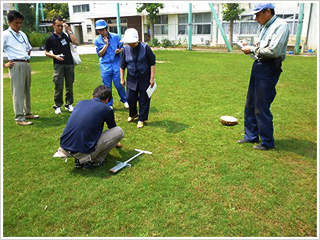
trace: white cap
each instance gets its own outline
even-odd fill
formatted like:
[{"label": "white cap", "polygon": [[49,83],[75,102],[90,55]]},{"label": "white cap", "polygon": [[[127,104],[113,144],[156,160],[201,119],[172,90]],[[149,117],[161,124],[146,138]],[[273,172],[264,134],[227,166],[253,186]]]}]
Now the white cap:
[{"label": "white cap", "polygon": [[125,33],[124,37],[121,40],[121,42],[130,43],[134,43],[139,41],[139,38],[137,30],[133,28],[130,28],[126,30]]}]

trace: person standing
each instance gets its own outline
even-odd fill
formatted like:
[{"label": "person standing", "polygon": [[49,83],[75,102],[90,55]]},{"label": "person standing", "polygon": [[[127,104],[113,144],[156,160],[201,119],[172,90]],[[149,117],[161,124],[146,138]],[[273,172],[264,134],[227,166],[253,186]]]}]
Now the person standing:
[{"label": "person standing", "polygon": [[17,11],[13,10],[8,13],[7,17],[9,25],[9,28],[3,32],[3,50],[7,53],[9,62],[7,63],[3,63],[3,67],[10,68],[11,87],[11,91],[13,99],[13,106],[15,114],[15,120],[17,125],[24,126],[33,125],[33,122],[30,122],[26,119],[34,119],[39,118],[39,115],[33,115],[31,112],[31,99],[30,95],[31,79],[30,54],[32,48],[25,33],[20,30],[22,26],[24,18],[22,14]]},{"label": "person standing", "polygon": [[[150,47],[145,43],[139,42],[139,39],[137,30],[133,28],[130,28],[125,31],[125,36],[121,41],[129,44],[124,47],[121,59],[120,70],[121,84],[125,87],[125,81],[124,77],[125,73],[125,69],[127,68],[127,98],[129,105],[129,115],[128,122],[133,122],[138,116],[138,123],[137,127],[141,129],[144,125],[144,122],[148,119],[150,104],[150,99],[146,92],[146,91],[150,85],[151,89],[155,83],[155,69],[156,59],[154,54]],[[139,115],[137,109],[137,101],[139,101]]]},{"label": "person standing", "polygon": [[[102,81],[104,85],[109,87],[112,92],[112,79],[116,88],[121,101],[124,105],[125,108],[129,108],[126,97],[125,88],[121,85],[120,80],[120,54],[122,50],[121,48],[122,44],[120,43],[120,39],[119,35],[112,33],[107,31],[107,24],[105,20],[99,20],[95,22],[95,27],[99,34],[95,40],[96,51],[99,59],[101,74]],[[113,107],[113,99],[111,99],[107,106]]]},{"label": "person standing", "polygon": [[[70,156],[75,158],[75,168],[83,168],[83,170],[90,170],[96,166],[102,165],[108,152],[115,147],[121,147],[120,141],[124,136],[123,131],[120,127],[116,125],[113,111],[107,104],[112,97],[111,91],[107,86],[101,85],[94,89],[92,100],[85,100],[81,101],[75,106],[74,111],[71,115],[60,139],[60,147],[57,151],[58,155],[65,158]],[[103,132],[104,124],[105,122],[109,129]]]},{"label": "person standing", "polygon": [[[55,85],[54,99],[55,105],[53,105],[56,114],[61,114],[61,107],[63,104],[63,96],[64,80],[66,89],[65,96],[65,109],[72,113],[73,107],[72,105],[74,101],[73,87],[74,79],[74,66],[73,59],[71,54],[70,45],[71,43],[77,45],[77,39],[71,30],[70,26],[63,22],[63,20],[60,15],[56,15],[53,19],[52,28],[53,26],[54,32],[46,39],[45,50],[45,55],[53,59],[53,67],[54,71],[53,76],[53,82]],[[64,27],[67,33],[63,32]]]},{"label": "person standing", "polygon": [[276,95],[276,90],[275,88],[282,71],[282,63],[286,57],[286,51],[289,34],[289,27],[285,20],[279,18],[275,15],[274,4],[270,3],[255,3],[253,12],[251,13],[255,15],[257,21],[262,27],[257,45],[256,47],[250,46],[243,46],[242,51],[246,54],[252,54],[256,55],[258,59],[254,61],[251,72],[250,82],[245,105],[245,135],[244,139],[239,140],[238,143],[259,143],[259,135],[263,143],[254,146],[252,147],[257,150],[267,150],[275,148],[274,137],[273,116],[270,110],[270,107]]}]

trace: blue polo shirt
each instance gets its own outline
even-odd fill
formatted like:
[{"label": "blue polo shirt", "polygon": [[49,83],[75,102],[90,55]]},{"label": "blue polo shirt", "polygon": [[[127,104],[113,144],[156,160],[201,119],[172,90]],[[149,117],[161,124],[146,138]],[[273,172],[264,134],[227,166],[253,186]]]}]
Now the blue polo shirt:
[{"label": "blue polo shirt", "polygon": [[60,146],[64,149],[72,152],[89,153],[95,151],[95,146],[98,141],[100,137],[104,127],[104,123],[106,123],[109,129],[117,126],[114,119],[114,113],[112,109],[105,103],[101,102],[101,100],[97,98],[92,98],[94,99],[88,100],[80,101],[76,106],[68,121],[63,133],[60,139]]}]

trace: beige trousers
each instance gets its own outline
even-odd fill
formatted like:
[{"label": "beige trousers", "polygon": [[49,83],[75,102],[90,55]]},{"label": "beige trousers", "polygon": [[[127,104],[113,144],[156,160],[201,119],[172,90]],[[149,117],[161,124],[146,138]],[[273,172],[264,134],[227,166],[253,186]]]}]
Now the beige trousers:
[{"label": "beige trousers", "polygon": [[25,115],[31,114],[31,100],[30,96],[31,78],[31,68],[29,62],[14,62],[14,66],[10,68],[11,86],[11,91],[13,99],[13,104],[15,115],[15,121],[25,121]]},{"label": "beige trousers", "polygon": [[99,162],[105,159],[106,156],[109,151],[114,148],[123,137],[124,135],[123,131],[119,126],[112,128],[103,132],[102,133],[95,147],[95,151],[89,154],[81,153],[80,152],[71,154],[71,153],[65,150],[60,147],[57,152],[59,152],[67,157],[73,157],[79,159],[80,163],[82,164],[90,161],[95,162]]}]

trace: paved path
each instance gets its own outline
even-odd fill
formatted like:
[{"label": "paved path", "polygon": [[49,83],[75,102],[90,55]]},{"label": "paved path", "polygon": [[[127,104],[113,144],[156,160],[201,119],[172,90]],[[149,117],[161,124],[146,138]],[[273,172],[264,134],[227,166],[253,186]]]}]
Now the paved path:
[{"label": "paved path", "polygon": [[[93,45],[81,45],[76,47],[77,51],[80,55],[83,54],[96,54],[95,46]],[[45,54],[43,50],[35,50],[34,48],[31,52],[31,57],[41,56],[45,56]],[[7,55],[4,51],[3,53],[3,58],[6,59],[7,59]]]}]

